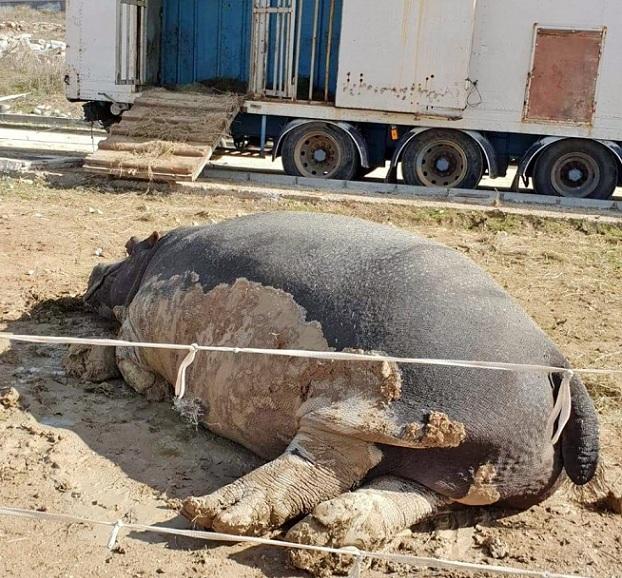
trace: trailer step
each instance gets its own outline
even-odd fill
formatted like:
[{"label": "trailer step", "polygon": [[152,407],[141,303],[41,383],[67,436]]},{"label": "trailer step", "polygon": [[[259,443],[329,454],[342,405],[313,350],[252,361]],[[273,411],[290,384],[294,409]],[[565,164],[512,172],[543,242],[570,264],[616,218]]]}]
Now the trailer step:
[{"label": "trailer step", "polygon": [[90,172],[118,177],[155,181],[196,181],[223,137],[228,134],[231,124],[240,110],[243,100],[241,96],[230,94],[216,94],[199,89],[176,91],[157,88],[146,91],[136,99],[134,106],[124,114],[120,123],[112,127],[110,136],[99,144],[98,150],[86,158],[84,168]]}]

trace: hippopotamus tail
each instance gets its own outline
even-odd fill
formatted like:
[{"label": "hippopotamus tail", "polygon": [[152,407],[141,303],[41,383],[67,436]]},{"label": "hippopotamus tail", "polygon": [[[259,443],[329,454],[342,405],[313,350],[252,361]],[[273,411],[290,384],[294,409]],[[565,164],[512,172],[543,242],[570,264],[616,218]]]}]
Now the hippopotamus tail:
[{"label": "hippopotamus tail", "polygon": [[564,431],[562,438],[562,453],[565,470],[572,481],[578,485],[584,485],[591,481],[597,470],[599,458],[599,431],[597,414],[593,403],[583,382],[575,374],[571,381],[571,388],[572,406],[570,419]]}]

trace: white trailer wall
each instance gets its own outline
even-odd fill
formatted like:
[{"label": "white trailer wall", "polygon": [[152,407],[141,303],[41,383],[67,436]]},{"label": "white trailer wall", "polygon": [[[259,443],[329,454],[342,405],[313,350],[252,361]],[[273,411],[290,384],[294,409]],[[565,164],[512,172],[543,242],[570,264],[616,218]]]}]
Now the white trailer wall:
[{"label": "white trailer wall", "polygon": [[[606,29],[596,89],[595,114],[591,126],[577,127],[584,136],[600,134],[601,138],[622,137],[622,73],[622,2],[615,0],[535,0],[517,2],[511,0],[478,0],[476,23],[470,72],[472,78],[477,79],[482,102],[478,107],[468,107],[463,116],[470,121],[503,127],[499,130],[548,133],[547,126],[523,121],[527,85],[531,68],[535,36],[535,27],[586,30]],[[562,123],[555,126],[553,130],[564,129]]]},{"label": "white trailer wall", "polygon": [[71,99],[90,100],[113,100],[119,102],[132,102],[134,97],[132,86],[116,85],[117,10],[117,0],[68,0],[66,10],[66,32],[67,50],[66,59],[67,97]]},{"label": "white trailer wall", "polygon": [[336,105],[341,107],[423,113],[457,116],[462,114],[468,93],[468,82],[476,3],[472,0],[400,0],[376,1],[344,0],[344,5]]},{"label": "white trailer wall", "polygon": [[[341,46],[337,107],[343,110],[330,114],[330,118],[374,121],[374,116],[387,122],[436,126],[441,125],[467,129],[586,136],[622,140],[622,111],[620,105],[622,88],[622,2],[614,0],[454,0],[344,0],[344,25]],[[554,29],[600,31],[604,38],[600,60],[596,66],[594,114],[589,122],[529,120],[525,118],[525,104],[533,58],[537,27]],[[588,74],[584,62],[563,62],[563,49],[560,53],[560,76]],[[551,82],[551,95],[555,97],[555,85]],[[371,111],[384,111],[381,116]]]}]

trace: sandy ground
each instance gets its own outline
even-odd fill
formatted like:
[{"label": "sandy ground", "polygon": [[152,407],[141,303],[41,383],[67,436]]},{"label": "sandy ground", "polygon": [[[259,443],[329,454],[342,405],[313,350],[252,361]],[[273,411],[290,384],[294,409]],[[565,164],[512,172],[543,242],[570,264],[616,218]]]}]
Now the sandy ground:
[{"label": "sandy ground", "polygon": [[[622,225],[445,209],[427,209],[353,203],[306,203],[274,199],[259,201],[220,197],[112,192],[100,183],[81,182],[73,188],[4,178],[0,184],[0,329],[14,332],[82,336],[100,335],[106,328],[82,309],[75,297],[83,291],[89,271],[96,263],[122,256],[127,238],[186,225],[206,223],[263,210],[318,210],[345,213],[396,225],[441,241],[472,257],[493,275],[559,343],[576,366],[622,366],[622,275]],[[180,498],[213,490],[258,466],[260,460],[233,444],[183,422],[168,403],[150,403],[119,382],[95,385],[68,378],[62,368],[63,347],[1,344],[0,349],[0,387],[16,387],[21,399],[16,407],[0,407],[0,506],[23,507],[111,521],[120,520],[187,528],[176,509]],[[288,566],[286,553],[270,548],[207,544],[186,538],[167,539],[153,534],[125,533],[116,552],[106,550],[107,530],[86,525],[34,522],[0,517],[0,576],[38,577],[143,576],[289,577],[302,576]],[[563,493],[529,512],[503,520],[456,530],[443,520],[401,538],[391,547],[393,551],[601,577],[622,576],[622,517],[591,499],[580,502]],[[622,480],[622,379],[608,378],[586,379],[602,415],[604,450],[609,481]],[[377,563],[365,576],[463,576],[456,572],[417,570]]]}]

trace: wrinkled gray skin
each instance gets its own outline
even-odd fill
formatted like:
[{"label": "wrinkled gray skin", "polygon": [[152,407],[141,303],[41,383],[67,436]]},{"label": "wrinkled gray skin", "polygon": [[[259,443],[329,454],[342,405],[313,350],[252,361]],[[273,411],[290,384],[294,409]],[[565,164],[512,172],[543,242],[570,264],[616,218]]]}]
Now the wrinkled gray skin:
[{"label": "wrinkled gray skin", "polygon": [[[196,525],[231,533],[258,534],[306,515],[288,534],[290,540],[336,546],[378,547],[400,531],[453,504],[526,508],[547,498],[557,487],[565,471],[576,484],[586,484],[594,474],[599,454],[597,415],[584,386],[576,376],[572,381],[572,416],[558,445],[550,444],[554,425],[548,422],[561,379],[533,372],[502,372],[462,368],[380,364],[318,364],[314,362],[239,357],[229,365],[217,354],[200,354],[189,375],[189,394],[204,406],[203,421],[211,430],[245,445],[269,461],[265,466],[210,496],[187,499],[182,512]],[[278,213],[246,217],[215,225],[173,231],[161,238],[156,233],[143,242],[131,239],[126,260],[94,269],[84,301],[108,319],[115,314],[123,323],[120,336],[135,339],[207,343],[235,346],[377,351],[395,356],[496,361],[569,367],[564,356],[516,303],[483,270],[453,250],[390,227],[333,215]],[[118,349],[117,362],[127,382],[153,398],[169,395],[182,355]],[[321,566],[318,555],[297,552],[293,561],[300,567],[316,570]]]}]

